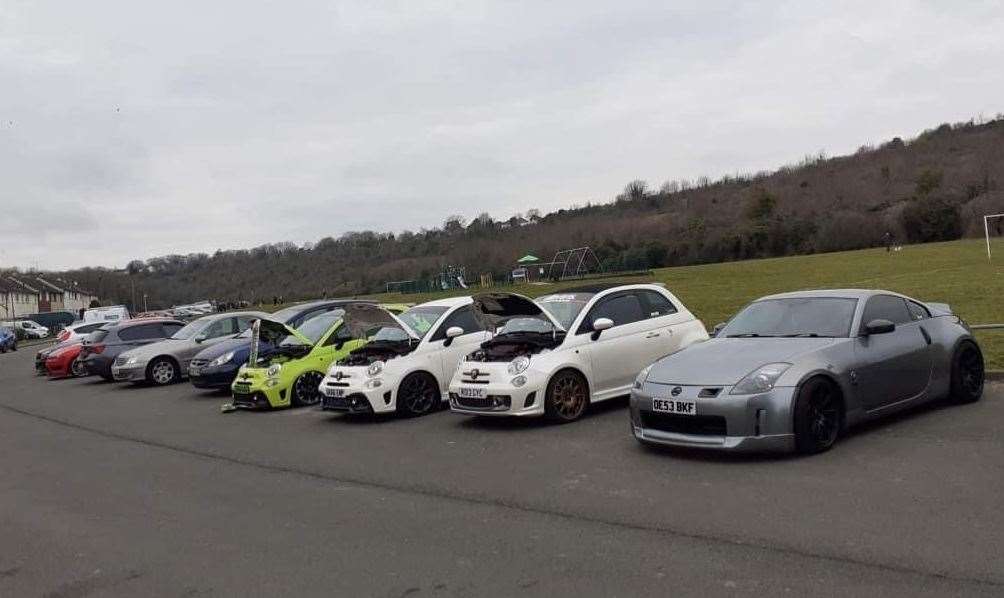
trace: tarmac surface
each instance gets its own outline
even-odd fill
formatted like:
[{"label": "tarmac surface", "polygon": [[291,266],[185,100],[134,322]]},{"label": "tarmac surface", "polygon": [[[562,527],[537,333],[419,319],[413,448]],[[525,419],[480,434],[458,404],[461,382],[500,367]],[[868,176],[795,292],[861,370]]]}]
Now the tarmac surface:
[{"label": "tarmac surface", "polygon": [[644,449],[629,434],[625,402],[595,407],[583,421],[560,427],[541,422],[468,419],[445,411],[418,419],[350,417],[308,409],[220,414],[226,395],[198,391],[186,383],[164,388],[111,384],[94,378],[52,381],[33,375],[31,349],[0,355],[0,596],[667,596],[817,595],[822,596],[1003,596],[1004,580],[1004,385],[992,384],[979,404],[922,408],[849,433],[831,452],[811,457],[729,455]]}]

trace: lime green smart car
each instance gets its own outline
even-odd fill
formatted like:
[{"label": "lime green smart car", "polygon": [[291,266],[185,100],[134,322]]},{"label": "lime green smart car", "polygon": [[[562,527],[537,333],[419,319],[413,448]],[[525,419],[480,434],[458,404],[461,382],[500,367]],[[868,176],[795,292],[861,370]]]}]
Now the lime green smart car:
[{"label": "lime green smart car", "polygon": [[[262,319],[255,322],[250,359],[240,369],[231,387],[232,404],[224,406],[224,411],[232,409],[263,409],[315,405],[321,398],[318,387],[326,372],[333,362],[346,356],[354,349],[365,344],[366,338],[354,338],[348,327],[342,325],[343,309],[335,309],[308,319],[296,329],[271,320]],[[407,309],[407,305],[384,305],[387,310],[398,313]]]}]

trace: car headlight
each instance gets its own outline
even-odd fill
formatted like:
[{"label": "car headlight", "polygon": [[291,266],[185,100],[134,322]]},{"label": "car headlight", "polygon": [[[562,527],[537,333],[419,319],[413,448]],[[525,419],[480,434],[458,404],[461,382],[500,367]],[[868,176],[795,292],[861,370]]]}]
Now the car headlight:
[{"label": "car headlight", "polygon": [[530,359],[527,355],[522,355],[512,360],[508,365],[507,370],[510,375],[516,375],[525,371],[529,367]]},{"label": "car headlight", "polygon": [[137,364],[139,360],[138,359],[137,357],[132,357],[128,358],[125,365],[133,365]]},{"label": "car headlight", "polygon": [[367,367],[366,373],[368,377],[376,377],[383,371],[384,363],[381,361],[375,361]]},{"label": "car headlight", "polygon": [[792,364],[783,362],[779,363],[772,363],[763,365],[749,373],[736,384],[729,394],[753,394],[765,392],[772,390],[776,382],[785,371],[790,368]]},{"label": "car headlight", "polygon": [[213,367],[222,365],[231,361],[235,357],[235,352],[231,351],[220,356],[212,360],[208,365],[209,367]]},{"label": "car headlight", "polygon": [[271,378],[276,377],[279,373],[281,369],[281,364],[273,364],[268,367],[266,371],[266,375]]},{"label": "car headlight", "polygon": [[652,366],[650,365],[641,370],[641,371],[636,377],[633,386],[634,389],[640,389],[643,385],[647,379]]}]

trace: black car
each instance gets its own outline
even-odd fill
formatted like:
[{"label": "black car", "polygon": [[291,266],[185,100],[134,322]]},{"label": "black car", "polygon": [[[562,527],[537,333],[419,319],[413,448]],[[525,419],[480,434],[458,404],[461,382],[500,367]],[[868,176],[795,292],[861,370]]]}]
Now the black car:
[{"label": "black car", "polygon": [[97,375],[109,381],[113,380],[111,367],[118,355],[133,348],[162,340],[172,335],[186,324],[182,321],[171,319],[151,319],[143,318],[123,321],[117,324],[111,323],[92,333],[83,341],[79,360],[91,375]]},{"label": "black car", "polygon": [[[196,355],[189,364],[189,379],[196,388],[213,389],[229,388],[236,376],[239,369],[247,360],[250,354],[251,340],[251,330],[249,329],[239,336],[211,346]],[[297,328],[305,321],[317,315],[355,303],[374,303],[370,301],[335,299],[309,302],[291,306],[273,313],[270,319],[285,324],[291,328]],[[267,351],[268,347],[262,347]]]}]

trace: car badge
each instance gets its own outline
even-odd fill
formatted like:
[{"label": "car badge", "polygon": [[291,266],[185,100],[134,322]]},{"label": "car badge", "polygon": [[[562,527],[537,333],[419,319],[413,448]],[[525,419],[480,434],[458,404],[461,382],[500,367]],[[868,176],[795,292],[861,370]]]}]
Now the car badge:
[{"label": "car badge", "polygon": [[683,389],[679,386],[675,386],[671,391],[671,395],[673,396],[677,396],[681,394],[682,390]]},{"label": "car badge", "polygon": [[481,372],[476,368],[475,368],[470,371],[470,376],[472,380],[476,380],[481,374]]},{"label": "car badge", "polygon": [[344,373],[342,371],[338,371],[337,373],[336,371],[335,377],[336,381],[340,381],[344,377]]}]

